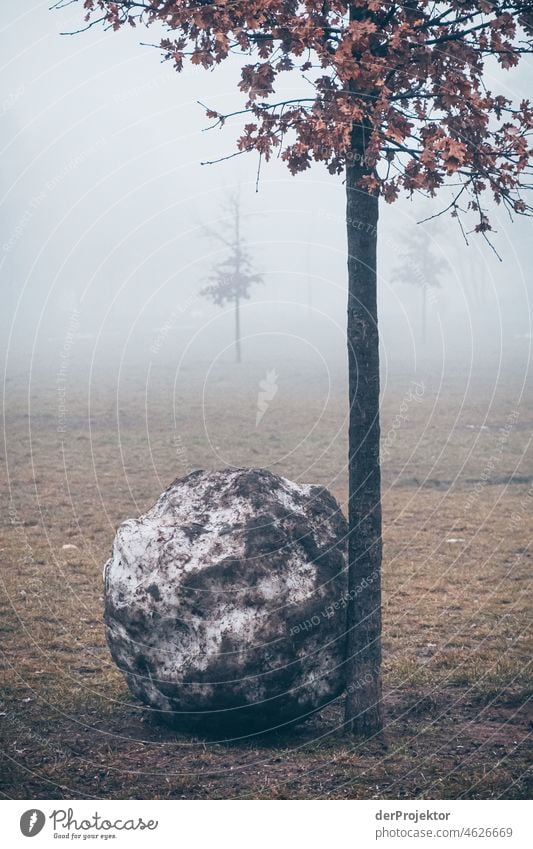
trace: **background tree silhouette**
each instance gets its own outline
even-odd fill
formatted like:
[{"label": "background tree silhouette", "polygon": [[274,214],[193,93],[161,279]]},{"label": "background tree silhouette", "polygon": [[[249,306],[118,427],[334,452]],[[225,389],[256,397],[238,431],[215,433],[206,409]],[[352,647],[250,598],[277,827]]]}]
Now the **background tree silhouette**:
[{"label": "background tree silhouette", "polygon": [[[514,103],[506,95],[493,91],[485,78],[487,59],[507,70],[516,66],[523,54],[533,52],[533,14],[529,0],[455,0],[445,3],[423,0],[399,3],[388,0],[220,0],[74,0],[84,5],[87,28],[100,24],[118,31],[123,26],[153,25],[166,31],[159,47],[179,72],[187,61],[210,70],[236,53],[249,59],[242,65],[239,89],[244,95],[243,107],[225,115],[210,107],[206,110],[215,127],[225,124],[230,117],[247,116],[237,143],[237,152],[257,151],[261,160],[278,153],[294,175],[309,168],[313,160],[325,164],[331,174],[344,173],[347,197],[349,425],[349,594],[346,660],[347,692],[345,718],[348,728],[368,738],[383,731],[381,684],[381,512],[379,396],[379,347],[376,269],[379,197],[393,203],[402,192],[444,193],[443,211],[473,219],[473,229],[486,237],[491,228],[486,197],[505,206],[511,215],[532,213],[525,193],[531,189],[531,134],[533,115],[529,100]],[[274,97],[279,75],[299,72],[303,93],[285,100]],[[55,6],[70,5],[73,0],[60,0]]]},{"label": "background tree silhouette", "polygon": [[441,288],[446,272],[450,272],[450,265],[441,252],[435,251],[435,238],[442,235],[442,231],[432,231],[433,239],[419,229],[413,229],[410,233],[402,234],[404,249],[397,265],[393,271],[393,278],[399,282],[417,287],[420,292],[420,334],[423,344],[427,339],[427,314],[428,290],[437,288]]},{"label": "background tree silhouette", "polygon": [[241,231],[241,214],[239,198],[235,195],[230,198],[227,207],[227,217],[220,231],[208,229],[208,233],[227,247],[226,258],[217,264],[210,278],[210,283],[199,292],[218,306],[233,304],[234,310],[235,356],[237,363],[241,363],[242,359],[240,307],[242,300],[250,298],[250,289],[255,284],[263,282],[262,277],[253,271],[253,263]]}]

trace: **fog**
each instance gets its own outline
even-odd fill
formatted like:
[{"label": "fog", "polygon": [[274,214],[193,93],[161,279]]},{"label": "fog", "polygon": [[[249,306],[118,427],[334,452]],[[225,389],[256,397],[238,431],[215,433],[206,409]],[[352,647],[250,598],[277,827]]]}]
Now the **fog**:
[{"label": "fog", "polygon": [[[3,295],[2,354],[7,377],[58,371],[65,345],[77,366],[124,374],[148,368],[174,370],[183,362],[205,364],[232,360],[232,310],[216,308],[198,294],[224,250],[204,230],[220,223],[229,194],[239,191],[245,237],[264,284],[255,286],[242,314],[244,358],[268,368],[286,358],[322,368],[343,369],[345,357],[346,272],[343,182],[319,165],[294,178],[278,159],[258,168],[257,156],[249,154],[208,166],[200,163],[233,153],[238,122],[211,131],[199,101],[226,112],[242,105],[235,87],[237,64],[227,63],[212,73],[189,68],[180,75],[151,47],[139,45],[154,35],[136,29],[114,33],[95,28],[79,35],[60,35],[81,26],[81,6],[50,12],[49,1],[7,0],[0,37],[2,61],[2,162],[0,263]],[[402,199],[380,210],[379,291],[383,370],[416,371],[425,366],[438,374],[447,368],[469,371],[478,366],[527,372],[531,342],[530,221],[521,218],[512,223],[505,210],[492,211],[494,251],[480,236],[463,237],[457,222],[448,217],[417,224],[446,205],[446,194],[436,201]],[[434,254],[448,263],[437,288],[427,279],[427,340],[421,338],[421,286],[400,280],[396,269],[406,238],[416,226]],[[525,57],[519,72],[495,72],[494,85],[518,98],[528,96],[533,76],[531,58]]]}]

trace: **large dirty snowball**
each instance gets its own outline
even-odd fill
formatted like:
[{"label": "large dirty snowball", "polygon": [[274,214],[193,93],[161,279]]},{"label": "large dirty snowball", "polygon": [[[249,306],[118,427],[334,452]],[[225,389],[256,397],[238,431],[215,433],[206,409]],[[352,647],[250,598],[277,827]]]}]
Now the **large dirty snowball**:
[{"label": "large dirty snowball", "polygon": [[133,694],[178,726],[244,733],[252,729],[267,730],[303,718],[338,696],[342,689],[346,594],[346,522],[336,501],[323,487],[297,484],[262,469],[233,469],[214,472],[198,471],[174,482],[143,517],[126,521],[117,531],[112,557],[105,566],[107,636],[111,651]]}]

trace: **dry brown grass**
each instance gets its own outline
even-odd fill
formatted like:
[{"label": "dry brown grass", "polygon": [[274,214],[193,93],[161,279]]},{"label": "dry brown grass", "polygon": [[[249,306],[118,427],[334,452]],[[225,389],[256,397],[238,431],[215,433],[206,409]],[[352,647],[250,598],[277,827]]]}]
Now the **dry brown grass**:
[{"label": "dry brown grass", "polygon": [[292,733],[226,744],[196,739],[160,728],[129,694],[108,653],[103,631],[101,572],[118,522],[145,509],[172,478],[198,466],[262,465],[294,478],[328,485],[343,504],[346,500],[344,394],[342,375],[335,377],[327,405],[322,384],[295,366],[285,373],[279,364],[279,393],[257,431],[254,426],[257,383],[265,369],[246,364],[240,372],[221,365],[202,402],[203,371],[190,372],[173,395],[173,375],[160,372],[145,391],[142,380],[130,379],[117,393],[100,375],[92,398],[89,429],[86,385],[69,384],[66,435],[57,434],[57,401],[52,381],[32,389],[29,411],[23,380],[11,386],[6,425],[7,500],[3,506],[1,619],[3,686],[0,714],[3,754],[1,791],[12,798],[521,798],[528,795],[530,668],[530,556],[533,470],[529,450],[533,405],[518,400],[521,388],[508,376],[495,387],[490,375],[472,391],[458,375],[443,388],[427,385],[421,401],[411,403],[399,428],[394,420],[409,388],[407,379],[385,388],[382,432],[392,446],[384,465],[385,560],[384,573],[384,642],[387,746],[357,743],[342,734],[340,707],[337,703]]}]

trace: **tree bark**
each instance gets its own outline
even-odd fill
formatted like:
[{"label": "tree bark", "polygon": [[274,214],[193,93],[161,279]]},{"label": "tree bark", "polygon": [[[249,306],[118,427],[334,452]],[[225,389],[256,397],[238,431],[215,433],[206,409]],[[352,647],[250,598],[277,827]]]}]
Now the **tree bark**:
[{"label": "tree bark", "polygon": [[241,347],[240,314],[240,300],[237,296],[235,299],[235,340],[236,362],[240,363],[242,362]]},{"label": "tree bark", "polygon": [[383,727],[381,670],[381,570],[382,548],[381,527],[379,389],[379,342],[377,312],[377,276],[376,272],[378,197],[359,186],[358,182],[365,172],[360,157],[355,156],[355,163],[348,165],[346,173],[348,257],[348,353],[349,379],[349,510],[347,644],[346,660],[347,684],[345,719],[347,729],[366,738],[381,734]]}]

